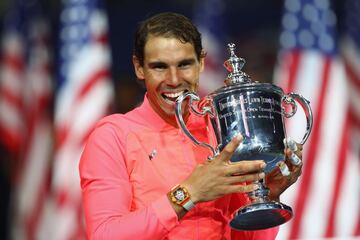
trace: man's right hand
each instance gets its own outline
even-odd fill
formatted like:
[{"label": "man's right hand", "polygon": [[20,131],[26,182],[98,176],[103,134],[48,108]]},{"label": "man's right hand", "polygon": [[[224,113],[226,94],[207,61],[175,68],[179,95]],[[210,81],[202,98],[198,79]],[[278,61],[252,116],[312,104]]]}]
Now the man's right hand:
[{"label": "man's right hand", "polygon": [[243,160],[238,162],[229,162],[236,149],[242,141],[242,136],[238,135],[229,142],[218,156],[216,156],[213,160],[197,166],[192,173],[181,185],[187,188],[191,196],[191,199],[194,203],[210,201],[221,197],[227,194],[241,192],[249,192],[257,189],[259,187],[255,184],[249,184],[249,182],[253,182],[261,179],[265,177],[265,175],[263,171],[265,167],[265,162],[261,160],[255,160],[247,161]]}]

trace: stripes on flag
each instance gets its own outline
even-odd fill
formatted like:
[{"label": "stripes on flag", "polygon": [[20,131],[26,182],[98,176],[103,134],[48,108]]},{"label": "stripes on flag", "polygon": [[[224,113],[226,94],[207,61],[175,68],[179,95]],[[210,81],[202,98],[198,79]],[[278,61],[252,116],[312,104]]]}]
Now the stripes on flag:
[{"label": "stripes on flag", "polygon": [[4,30],[1,45],[2,58],[0,64],[0,113],[0,139],[9,150],[14,153],[18,153],[24,141],[22,133],[24,129],[23,102],[22,94],[23,88],[22,88],[24,73],[25,49],[24,36],[21,34],[23,29],[21,25],[23,16],[21,12],[17,10],[18,11],[9,12],[5,20]]},{"label": "stripes on flag", "polygon": [[[105,13],[100,7],[96,0],[83,1],[75,0],[65,0],[63,10],[61,14],[61,22],[60,39],[61,43],[60,52],[60,80],[55,102],[55,131],[56,139],[52,177],[52,195],[47,204],[48,208],[43,218],[43,227],[40,231],[43,237],[50,236],[54,239],[85,239],[83,224],[81,202],[81,193],[78,170],[78,163],[85,140],[98,120],[109,112],[113,94],[113,89],[110,77],[110,54],[107,43],[107,19]],[[49,230],[49,223],[53,224]]]},{"label": "stripes on flag", "polygon": [[52,147],[52,131],[50,110],[52,102],[52,93],[53,85],[50,70],[51,58],[49,44],[50,35],[48,23],[42,13],[37,1],[28,2],[24,0],[16,0],[6,18],[4,29],[2,47],[3,58],[0,77],[1,85],[1,121],[0,125],[9,133],[1,136],[16,157],[14,161],[13,182],[11,225],[11,234],[14,239],[36,239],[35,228],[50,183],[49,176],[51,163],[50,158]]},{"label": "stripes on flag", "polygon": [[[349,132],[351,140],[350,145],[351,151],[349,155],[352,164],[350,168],[352,172],[344,174],[354,176],[352,181],[359,183],[360,182],[359,172],[360,158],[360,83],[360,21],[358,17],[360,10],[360,1],[348,0],[346,4],[346,34],[342,42],[342,51],[345,64],[345,68],[349,87],[349,112],[351,124]],[[360,210],[359,191],[353,190],[346,194],[357,203],[356,209],[358,213],[351,222],[354,227],[352,228],[354,236],[360,236]],[[356,186],[359,190],[359,184]],[[341,212],[337,213],[341,215]]]},{"label": "stripes on flag", "polygon": [[[360,175],[359,147],[354,147],[354,116],[353,105],[350,97],[353,90],[359,96],[358,88],[348,86],[347,75],[349,71],[348,63],[341,58],[337,42],[335,13],[331,10],[332,2],[328,0],[319,1],[313,0],[286,0],[284,13],[282,21],[283,29],[280,38],[282,49],[279,55],[279,65],[275,73],[275,80],[287,92],[293,91],[301,94],[310,100],[314,115],[314,123],[312,132],[308,141],[304,147],[303,159],[304,163],[303,173],[298,182],[283,194],[282,201],[292,206],[294,213],[294,218],[280,228],[279,239],[315,239],[333,237],[341,238],[359,236],[360,198],[358,190],[359,189]],[[288,136],[296,138],[301,135],[305,128],[304,116],[299,113],[286,123]]]}]

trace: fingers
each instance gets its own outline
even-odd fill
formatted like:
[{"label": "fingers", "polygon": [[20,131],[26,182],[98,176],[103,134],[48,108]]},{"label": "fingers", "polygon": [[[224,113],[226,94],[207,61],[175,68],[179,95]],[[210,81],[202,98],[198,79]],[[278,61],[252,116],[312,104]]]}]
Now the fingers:
[{"label": "fingers", "polygon": [[288,176],[290,175],[290,171],[288,167],[284,161],[281,161],[276,164],[278,167],[280,171],[283,176]]},{"label": "fingers", "polygon": [[298,152],[298,147],[295,141],[291,139],[288,139],[287,143],[289,148],[291,151],[289,158],[292,164],[296,165],[297,166],[301,164],[301,159],[297,156],[296,152]]},{"label": "fingers", "polygon": [[225,181],[226,181],[227,184],[232,184],[248,182],[253,182],[258,181],[264,178],[265,178],[265,173],[261,172],[263,173],[258,173],[243,175],[239,175],[227,177]]},{"label": "fingers", "polygon": [[302,145],[300,144],[298,144],[293,140],[289,138],[287,139],[288,140],[284,139],[285,146],[289,149],[286,152],[286,154],[291,163],[296,166],[302,164],[301,157],[302,159]]},{"label": "fingers", "polygon": [[239,134],[235,136],[225,147],[215,161],[220,162],[226,162],[230,161],[231,157],[241,142],[242,142],[243,138],[241,134]]},{"label": "fingers", "polygon": [[238,162],[228,164],[226,170],[226,175],[238,175],[251,173],[255,173],[260,172],[264,170],[266,165],[264,161],[260,160],[258,160],[244,161],[246,160]]},{"label": "fingers", "polygon": [[233,185],[227,186],[226,190],[223,190],[227,193],[226,194],[234,193],[238,193],[243,192],[241,193],[251,192],[257,190],[259,188],[258,184],[240,184],[242,185],[238,184],[240,185]]}]

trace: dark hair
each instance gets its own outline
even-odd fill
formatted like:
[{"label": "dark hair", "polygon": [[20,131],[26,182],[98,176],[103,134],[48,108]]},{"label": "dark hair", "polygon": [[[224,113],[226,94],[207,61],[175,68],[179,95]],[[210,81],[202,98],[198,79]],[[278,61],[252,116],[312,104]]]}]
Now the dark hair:
[{"label": "dark hair", "polygon": [[198,60],[204,56],[201,39],[201,35],[196,27],[188,18],[183,15],[175,13],[169,12],[165,12],[153,16],[141,22],[137,29],[135,33],[134,46],[133,53],[138,59],[141,65],[145,64],[144,63],[144,48],[149,36],[149,35],[158,36],[162,36],[168,38],[176,38],[185,43],[189,42],[193,45],[197,56]]}]

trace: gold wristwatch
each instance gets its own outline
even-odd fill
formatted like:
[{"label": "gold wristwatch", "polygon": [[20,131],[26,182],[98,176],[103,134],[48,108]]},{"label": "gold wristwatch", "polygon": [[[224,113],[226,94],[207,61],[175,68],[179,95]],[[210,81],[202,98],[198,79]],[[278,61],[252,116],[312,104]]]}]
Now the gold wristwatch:
[{"label": "gold wristwatch", "polygon": [[195,205],[190,198],[190,195],[187,189],[179,184],[174,187],[171,190],[169,194],[172,202],[180,206],[181,206],[188,211],[192,209]]}]

